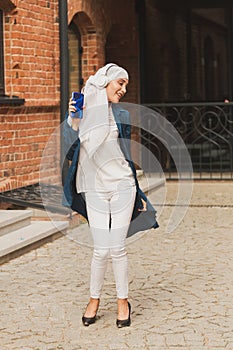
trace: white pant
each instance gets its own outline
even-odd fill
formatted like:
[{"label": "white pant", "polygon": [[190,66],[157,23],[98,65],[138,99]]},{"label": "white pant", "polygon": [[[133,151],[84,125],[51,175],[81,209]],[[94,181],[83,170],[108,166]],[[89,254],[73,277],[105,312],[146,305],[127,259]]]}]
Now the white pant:
[{"label": "white pant", "polygon": [[91,267],[90,296],[93,298],[100,298],[109,254],[112,259],[112,263],[116,284],[117,297],[123,299],[128,297],[128,267],[127,254],[125,248],[125,241],[129,226],[134,204],[136,192],[135,186],[116,192],[103,192],[105,193],[87,192],[85,195],[86,199],[88,219],[94,243],[94,249]]}]

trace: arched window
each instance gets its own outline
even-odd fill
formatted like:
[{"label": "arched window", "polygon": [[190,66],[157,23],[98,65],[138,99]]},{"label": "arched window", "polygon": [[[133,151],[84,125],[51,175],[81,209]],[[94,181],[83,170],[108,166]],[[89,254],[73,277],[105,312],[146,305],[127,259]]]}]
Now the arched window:
[{"label": "arched window", "polygon": [[4,0],[0,1],[0,96],[4,96],[5,95],[5,91],[4,72],[4,22],[4,14],[13,10],[16,6],[11,0]]},{"label": "arched window", "polygon": [[170,39],[169,52],[169,97],[170,101],[178,102],[183,98],[181,90],[182,91],[183,89],[181,77],[182,71],[181,66],[180,51],[179,46],[175,38]]},{"label": "arched window", "polygon": [[191,65],[192,66],[191,73],[191,100],[193,101],[197,101],[199,97],[198,88],[198,79],[197,62],[197,52],[196,47],[192,46],[192,50]]},{"label": "arched window", "polygon": [[82,53],[81,38],[77,25],[72,21],[68,29],[68,38],[69,60],[69,90],[70,96],[72,91],[80,91],[82,87],[83,83],[82,77],[81,56]]},{"label": "arched window", "polygon": [[224,56],[222,53],[222,52],[217,54],[217,58],[216,63],[217,61],[216,74],[218,83],[217,86],[217,98],[219,101],[223,101],[225,99],[229,99],[229,96],[227,90],[227,78],[226,69],[227,65],[223,63],[224,61]]},{"label": "arched window", "polygon": [[204,56],[205,68],[204,72],[205,90],[205,97],[207,101],[210,101],[214,100],[215,94],[215,86],[214,65],[214,50],[213,41],[210,36],[207,36],[204,42]]},{"label": "arched window", "polygon": [[181,65],[179,47],[175,39],[171,39],[166,45],[163,44],[160,49],[159,73],[160,89],[159,87],[160,95],[160,99],[169,102],[179,102],[182,98],[182,94],[183,88],[181,78]]}]

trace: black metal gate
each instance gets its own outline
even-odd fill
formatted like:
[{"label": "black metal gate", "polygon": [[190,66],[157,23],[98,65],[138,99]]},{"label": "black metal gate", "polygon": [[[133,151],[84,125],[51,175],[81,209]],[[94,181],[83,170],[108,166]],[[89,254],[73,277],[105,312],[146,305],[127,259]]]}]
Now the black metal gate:
[{"label": "black metal gate", "polygon": [[[146,106],[162,115],[174,126],[181,136],[189,152],[193,167],[193,174],[195,179],[233,179],[233,103],[225,102],[223,103],[186,103],[146,104]],[[155,136],[147,132],[142,132],[142,137],[143,143],[155,153],[168,179],[177,178],[175,165],[171,157],[165,147],[157,140]]]}]

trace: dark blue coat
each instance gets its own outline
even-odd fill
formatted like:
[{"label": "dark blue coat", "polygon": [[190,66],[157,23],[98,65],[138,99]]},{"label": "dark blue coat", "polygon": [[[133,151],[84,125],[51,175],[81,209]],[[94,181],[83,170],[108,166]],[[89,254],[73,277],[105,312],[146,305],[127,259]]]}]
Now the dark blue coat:
[{"label": "dark blue coat", "polygon": [[[156,212],[144,193],[139,187],[134,164],[131,158],[130,144],[131,134],[131,129],[129,112],[123,109],[117,104],[113,104],[112,107],[114,116],[119,132],[120,147],[131,168],[135,180],[136,190],[136,195],[135,202],[130,225],[127,236],[128,237],[139,231],[146,230],[152,228],[157,228],[158,224],[156,220]],[[65,180],[64,187],[64,192],[63,205],[70,208],[83,216],[88,220],[86,208],[85,197],[76,191],[76,175],[78,163],[80,147],[80,141],[78,137],[78,132],[72,129],[66,121],[63,124],[64,148],[67,158],[72,162]],[[141,198],[147,202],[147,211],[141,213],[138,209],[143,208]]]}]

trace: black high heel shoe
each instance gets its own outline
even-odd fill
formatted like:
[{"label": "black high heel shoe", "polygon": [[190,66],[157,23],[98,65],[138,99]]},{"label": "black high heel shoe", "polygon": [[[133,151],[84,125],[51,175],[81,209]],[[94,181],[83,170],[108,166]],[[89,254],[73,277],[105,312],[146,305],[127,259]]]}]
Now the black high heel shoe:
[{"label": "black high heel shoe", "polygon": [[117,327],[120,328],[126,327],[130,326],[131,322],[130,313],[131,315],[131,306],[129,302],[128,301],[129,314],[128,319],[122,320],[117,319],[116,322]]},{"label": "black high heel shoe", "polygon": [[[82,321],[84,326],[88,326],[95,323],[97,319],[97,311],[95,315],[96,316],[90,317],[85,317],[83,314],[82,319]],[[98,312],[98,309],[97,310]]]}]

